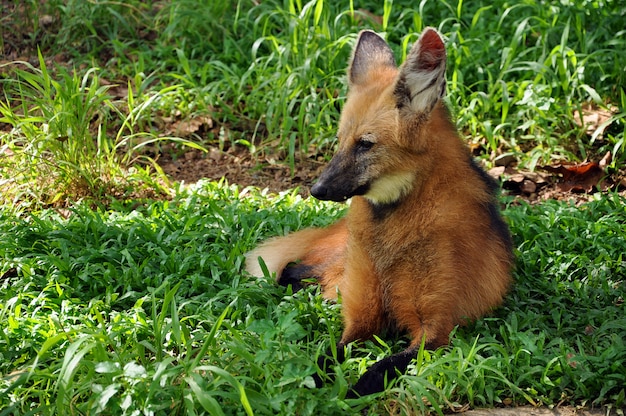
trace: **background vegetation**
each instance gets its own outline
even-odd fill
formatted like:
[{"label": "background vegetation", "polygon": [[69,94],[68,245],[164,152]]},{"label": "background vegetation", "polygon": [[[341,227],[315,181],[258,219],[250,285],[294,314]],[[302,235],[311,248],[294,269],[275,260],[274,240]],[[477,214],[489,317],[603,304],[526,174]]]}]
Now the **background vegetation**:
[{"label": "background vegetation", "polygon": [[[507,2],[420,1],[347,2],[309,1],[132,1],[29,0],[21,3],[1,1],[0,80],[0,261],[0,415],[55,414],[343,414],[367,410],[370,414],[443,412],[481,406],[574,404],[617,409],[624,406],[626,378],[624,279],[626,243],[624,199],[614,194],[597,195],[594,201],[579,207],[555,200],[534,207],[507,200],[505,214],[515,236],[518,257],[515,288],[496,314],[455,332],[450,347],[420,353],[413,367],[381,396],[343,401],[348,386],[375,360],[403,348],[403,339],[352,347],[333,385],[311,389],[317,355],[335,342],[341,331],[340,307],[322,301],[313,287],[293,295],[265,280],[252,280],[242,271],[243,253],[262,239],[311,225],[326,225],[343,214],[343,206],[300,199],[294,191],[272,196],[257,190],[206,182],[184,189],[168,182],[153,159],[162,151],[180,152],[164,143],[195,146],[245,147],[261,163],[266,155],[296,168],[302,159],[330,157],[334,143],[334,130],[345,95],[344,71],[356,33],[366,27],[385,34],[400,60],[425,26],[435,26],[447,37],[449,99],[461,132],[476,155],[490,165],[500,155],[513,155],[521,167],[530,168],[555,161],[593,159],[609,150],[614,155],[608,173],[622,170],[626,155],[624,140],[626,105],[626,5],[615,1]],[[218,127],[183,138],[165,132],[172,122],[201,116],[209,116]],[[590,132],[580,118],[586,109],[607,110],[608,119]]]},{"label": "background vegetation", "polygon": [[[5,7],[2,50],[24,63],[2,62],[0,120],[4,125],[1,144],[17,156],[0,160],[4,166],[12,162],[21,168],[5,171],[3,180],[14,185],[17,200],[34,193],[33,199],[53,203],[84,190],[84,194],[130,194],[127,182],[115,166],[132,164],[143,145],[163,138],[165,120],[210,116],[218,126],[200,137],[188,137],[191,143],[247,146],[254,155],[268,154],[294,167],[300,159],[329,155],[335,142],[334,130],[345,93],[344,74],[354,38],[359,29],[371,28],[384,34],[396,52],[399,63],[426,24],[437,27],[448,40],[449,101],[462,133],[476,154],[489,162],[499,155],[511,154],[526,169],[553,161],[595,159],[609,150],[614,154],[609,170],[616,171],[625,162],[624,136],[626,65],[625,6],[620,2],[601,0],[500,2],[427,1],[342,2],[312,1],[205,1],[197,0],[112,2],[108,1],[50,0],[42,2],[32,0]],[[610,115],[591,133],[582,121],[585,108],[604,109]],[[51,194],[35,190],[31,178],[49,177]],[[153,155],[139,152],[152,169],[159,167],[145,158]],[[44,55],[36,58],[37,47]]]}]

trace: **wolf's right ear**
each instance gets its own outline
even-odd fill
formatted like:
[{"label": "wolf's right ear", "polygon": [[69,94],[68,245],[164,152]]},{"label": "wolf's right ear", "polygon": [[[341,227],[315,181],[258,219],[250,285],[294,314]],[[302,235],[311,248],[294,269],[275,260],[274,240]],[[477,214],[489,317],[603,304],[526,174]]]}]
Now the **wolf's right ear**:
[{"label": "wolf's right ear", "polygon": [[396,67],[395,59],[392,50],[385,41],[373,31],[365,30],[360,32],[352,57],[348,72],[348,78],[350,85],[357,85],[365,82],[368,72],[372,69],[381,66],[387,66]]},{"label": "wolf's right ear", "polygon": [[408,108],[415,113],[428,114],[439,100],[445,95],[446,85],[445,75],[446,65],[446,52],[443,40],[437,31],[432,28],[426,28],[415,45],[413,46],[400,70],[395,92],[399,108]]}]

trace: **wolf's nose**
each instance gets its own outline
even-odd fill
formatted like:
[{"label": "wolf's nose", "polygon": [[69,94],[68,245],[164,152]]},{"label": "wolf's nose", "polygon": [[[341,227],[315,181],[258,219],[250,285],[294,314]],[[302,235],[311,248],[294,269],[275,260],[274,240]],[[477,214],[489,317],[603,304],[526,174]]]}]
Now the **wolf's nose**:
[{"label": "wolf's nose", "polygon": [[313,196],[318,199],[322,200],[327,199],[327,188],[321,185],[319,181],[313,185],[310,191],[312,196]]}]

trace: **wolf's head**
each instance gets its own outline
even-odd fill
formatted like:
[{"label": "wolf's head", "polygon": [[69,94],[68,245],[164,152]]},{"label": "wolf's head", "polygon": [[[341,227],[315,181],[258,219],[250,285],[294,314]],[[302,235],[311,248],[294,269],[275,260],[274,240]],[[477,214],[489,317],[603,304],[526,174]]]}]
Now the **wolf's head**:
[{"label": "wolf's head", "polygon": [[363,31],[359,35],[348,71],[348,98],[343,110],[338,131],[339,147],[333,158],[311,190],[311,194],[319,199],[341,201],[360,194],[375,204],[389,204],[398,201],[411,190],[421,156],[426,150],[426,145],[433,129],[428,127],[432,115],[445,92],[445,78],[446,56],[444,43],[437,31],[428,27],[410,51],[404,64],[398,69],[392,51],[382,38],[372,31]]}]

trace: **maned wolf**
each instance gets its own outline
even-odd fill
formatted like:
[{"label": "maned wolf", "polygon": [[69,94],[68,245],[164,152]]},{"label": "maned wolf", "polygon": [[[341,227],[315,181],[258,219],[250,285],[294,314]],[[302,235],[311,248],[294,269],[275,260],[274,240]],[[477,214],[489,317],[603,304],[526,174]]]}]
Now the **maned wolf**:
[{"label": "maned wolf", "polygon": [[[339,148],[311,191],[312,196],[323,200],[342,201],[352,198],[347,217],[324,229],[308,229],[269,241],[247,254],[247,270],[254,275],[262,275],[257,258],[262,257],[270,272],[276,273],[279,283],[299,289],[303,279],[316,278],[326,298],[336,298],[340,292],[345,326],[338,348],[339,359],[343,359],[343,346],[353,341],[369,339],[389,328],[407,332],[412,341],[407,349],[375,364],[363,375],[349,393],[351,397],[382,391],[386,382],[405,370],[423,341],[428,349],[447,344],[453,327],[481,317],[500,304],[510,284],[513,259],[511,238],[506,224],[500,216],[496,199],[497,184],[475,164],[461,140],[444,104],[446,55],[444,43],[436,30],[427,28],[410,51],[404,64],[398,69],[391,49],[381,37],[369,30],[360,33],[348,71],[348,94],[338,129]],[[330,357],[319,360],[324,371]]]}]

